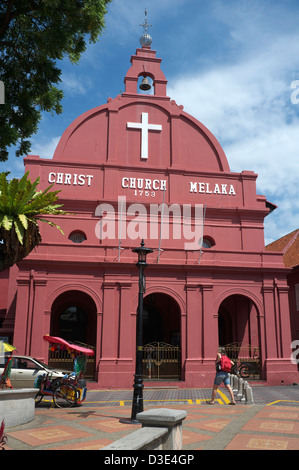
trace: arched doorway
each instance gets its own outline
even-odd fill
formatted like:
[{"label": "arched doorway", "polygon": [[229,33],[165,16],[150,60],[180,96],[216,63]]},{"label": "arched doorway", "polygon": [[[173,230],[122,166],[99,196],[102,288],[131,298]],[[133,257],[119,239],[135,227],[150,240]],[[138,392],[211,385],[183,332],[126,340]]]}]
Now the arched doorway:
[{"label": "arched doorway", "polygon": [[[83,292],[75,290],[70,290],[58,296],[53,303],[51,311],[51,318],[50,335],[60,337],[71,343],[86,345],[94,350],[96,343],[96,306],[93,300],[90,296]],[[66,351],[57,351],[53,352],[49,351],[49,365],[59,368],[63,367],[72,370],[73,366],[73,360]],[[92,380],[95,376],[95,362],[94,358],[88,358],[86,371],[85,375],[87,379]]]},{"label": "arched doorway", "polygon": [[249,364],[246,370],[250,370],[250,379],[257,378],[258,380],[261,376],[260,345],[260,331],[258,310],[254,302],[249,298],[243,295],[236,294],[227,297],[222,302],[219,308],[218,315],[218,324],[219,346],[224,346],[230,358],[239,363],[244,363]]},{"label": "arched doorway", "polygon": [[180,380],[181,370],[181,341],[180,334],[181,312],[178,303],[169,295],[162,293],[152,293],[144,298],[143,323],[143,366],[144,379],[161,380]]},{"label": "arched doorway", "polygon": [[88,325],[88,315],[86,311],[77,305],[73,304],[65,309],[57,316],[58,324],[59,336],[70,342],[79,342],[86,343],[87,339],[86,337]]}]

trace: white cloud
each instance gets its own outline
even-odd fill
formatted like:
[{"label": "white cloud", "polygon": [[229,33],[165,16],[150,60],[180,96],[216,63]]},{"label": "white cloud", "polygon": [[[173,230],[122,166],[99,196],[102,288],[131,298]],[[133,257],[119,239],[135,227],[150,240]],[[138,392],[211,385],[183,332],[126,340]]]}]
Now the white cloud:
[{"label": "white cloud", "polygon": [[38,155],[41,157],[39,158],[51,159],[53,156],[56,148],[58,144],[61,137],[62,136],[57,136],[59,137],[54,137],[49,140],[43,139],[43,142],[41,142],[40,143],[41,139],[40,137],[39,142],[34,141],[33,139],[32,144],[30,155]]},{"label": "white cloud", "polygon": [[85,95],[90,87],[91,85],[91,79],[86,76],[80,76],[74,72],[72,73],[67,73],[63,72],[62,79],[61,88],[71,96],[76,95]]},{"label": "white cloud", "polygon": [[[269,31],[267,31],[266,47],[261,48],[256,44],[256,49],[252,48],[225,65],[217,65],[205,71],[201,70],[193,71],[192,75],[182,75],[169,81],[173,85],[168,87],[168,95],[184,106],[185,111],[196,117],[209,128],[219,141],[226,154],[232,171],[252,170],[259,174],[257,185],[259,194],[265,194],[268,200],[278,205],[278,209],[265,220],[266,239],[275,239],[298,227],[298,203],[293,200],[298,197],[299,153],[299,106],[291,103],[291,82],[298,77],[294,77],[294,64],[298,56],[299,36],[297,32],[280,35],[273,30],[273,41],[269,40]],[[239,28],[234,28],[234,34],[238,36]]]}]

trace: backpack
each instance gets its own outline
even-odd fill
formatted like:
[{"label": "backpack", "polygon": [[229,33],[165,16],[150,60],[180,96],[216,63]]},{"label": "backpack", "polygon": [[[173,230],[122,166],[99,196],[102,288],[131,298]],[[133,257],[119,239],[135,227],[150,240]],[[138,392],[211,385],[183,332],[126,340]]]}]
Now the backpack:
[{"label": "backpack", "polygon": [[231,367],[232,367],[231,361],[227,356],[223,355],[222,354],[220,361],[220,368],[222,371],[229,372],[231,371]]}]

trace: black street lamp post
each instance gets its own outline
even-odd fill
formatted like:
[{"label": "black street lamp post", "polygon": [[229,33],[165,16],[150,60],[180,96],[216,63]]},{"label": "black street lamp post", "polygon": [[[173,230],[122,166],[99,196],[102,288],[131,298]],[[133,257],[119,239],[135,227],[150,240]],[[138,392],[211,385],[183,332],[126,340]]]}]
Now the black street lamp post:
[{"label": "black street lamp post", "polygon": [[137,314],[136,337],[136,357],[134,385],[133,384],[134,389],[132,405],[131,420],[129,421],[133,424],[140,424],[136,418],[137,414],[143,411],[143,368],[142,361],[143,331],[143,295],[145,291],[145,281],[144,270],[147,266],[146,260],[146,256],[154,251],[152,249],[145,247],[144,240],[142,240],[140,247],[133,249],[132,251],[138,254],[138,261],[136,265],[139,269],[139,286],[138,307]]}]

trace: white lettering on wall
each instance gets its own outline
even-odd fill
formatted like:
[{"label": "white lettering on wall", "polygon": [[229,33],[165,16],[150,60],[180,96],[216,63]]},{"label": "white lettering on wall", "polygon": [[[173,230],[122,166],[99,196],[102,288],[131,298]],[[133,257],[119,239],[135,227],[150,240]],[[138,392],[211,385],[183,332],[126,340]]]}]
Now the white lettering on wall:
[{"label": "white lettering on wall", "polygon": [[228,195],[235,196],[236,194],[235,188],[232,184],[228,184],[196,182],[190,182],[190,187],[189,192],[194,193],[213,194]]},{"label": "white lettering on wall", "polygon": [[136,189],[143,190],[147,190],[162,191],[166,190],[166,180],[151,179],[147,179],[130,177],[123,177],[122,180],[121,184],[122,188]]},{"label": "white lettering on wall", "polygon": [[67,185],[77,186],[77,185],[81,186],[88,185],[86,186],[91,186],[91,181],[94,175],[75,174],[55,172],[50,172],[48,178],[48,182],[52,184],[53,183]]}]

